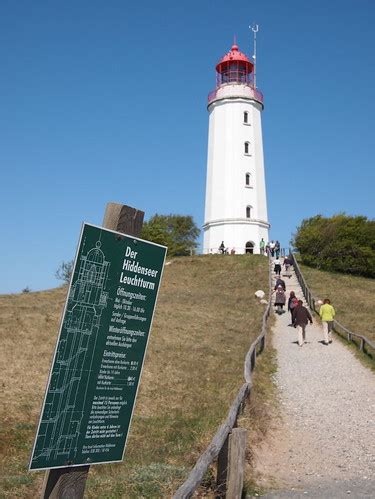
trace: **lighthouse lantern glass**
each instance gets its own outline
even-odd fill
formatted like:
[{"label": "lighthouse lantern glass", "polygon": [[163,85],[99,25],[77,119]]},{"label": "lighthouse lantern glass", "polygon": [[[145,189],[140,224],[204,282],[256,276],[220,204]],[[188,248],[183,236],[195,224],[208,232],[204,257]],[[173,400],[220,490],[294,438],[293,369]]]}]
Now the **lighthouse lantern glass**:
[{"label": "lighthouse lantern glass", "polygon": [[234,61],[232,62],[224,63],[217,74],[217,84],[219,85],[227,83],[250,83],[250,76],[247,65],[243,62]]}]

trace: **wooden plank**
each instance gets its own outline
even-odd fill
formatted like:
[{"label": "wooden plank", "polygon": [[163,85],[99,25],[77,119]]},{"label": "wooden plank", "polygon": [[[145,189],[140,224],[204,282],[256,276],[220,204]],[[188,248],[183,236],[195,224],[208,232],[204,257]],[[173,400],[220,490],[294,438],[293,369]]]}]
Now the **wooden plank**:
[{"label": "wooden plank", "polygon": [[251,357],[251,371],[253,371],[255,367],[256,363],[256,346],[253,350]]},{"label": "wooden plank", "polygon": [[242,495],[244,477],[245,467],[245,458],[247,443],[247,430],[242,428],[234,428],[229,437],[228,467],[226,499],[241,499]]},{"label": "wooden plank", "polygon": [[[90,466],[76,466],[78,467],[58,468],[52,469],[46,472],[41,498],[45,499],[83,499],[85,486]],[[103,223],[103,227],[133,236],[140,236],[144,216],[144,212],[128,206],[115,203],[108,203],[105,212]]]},{"label": "wooden plank", "polygon": [[42,494],[43,499],[64,499],[83,498],[84,494],[85,486],[90,466],[78,466],[80,467],[68,468],[56,468],[46,473],[45,477],[43,495]]},{"label": "wooden plank", "polygon": [[246,355],[245,359],[244,370],[244,377],[246,382],[250,383],[252,378],[252,364],[253,352],[256,348],[256,342],[253,342],[249,350]]},{"label": "wooden plank", "polygon": [[128,206],[115,203],[108,203],[106,209],[103,222],[103,227],[112,230],[139,237],[142,229],[144,215],[143,211]]}]

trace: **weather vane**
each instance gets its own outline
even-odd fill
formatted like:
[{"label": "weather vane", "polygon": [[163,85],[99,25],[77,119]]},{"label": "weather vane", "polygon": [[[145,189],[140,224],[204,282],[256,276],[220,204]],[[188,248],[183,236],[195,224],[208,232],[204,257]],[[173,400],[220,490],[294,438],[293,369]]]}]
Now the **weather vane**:
[{"label": "weather vane", "polygon": [[259,25],[254,23],[252,24],[254,25],[249,26],[249,30],[250,28],[253,32],[254,36],[253,40],[254,52],[253,56],[254,64],[254,88],[256,88],[256,35],[259,30]]}]

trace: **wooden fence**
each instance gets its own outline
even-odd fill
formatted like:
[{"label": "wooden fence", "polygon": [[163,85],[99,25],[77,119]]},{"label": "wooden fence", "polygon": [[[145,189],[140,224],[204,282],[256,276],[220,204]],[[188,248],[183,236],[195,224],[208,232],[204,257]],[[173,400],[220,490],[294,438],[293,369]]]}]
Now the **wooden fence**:
[{"label": "wooden fence", "polygon": [[[348,342],[354,343],[360,350],[372,358],[375,358],[375,343],[364,336],[353,332],[336,320],[334,320],[334,326],[333,328],[336,333],[342,337],[346,338]],[[306,283],[294,254],[290,252],[293,262],[294,269],[298,280],[310,309],[319,314],[319,307],[316,305],[319,300],[319,298],[313,295]]]},{"label": "wooden fence", "polygon": [[[227,418],[217,431],[209,445],[196,462],[187,479],[179,488],[174,495],[174,499],[183,499],[191,497],[202,481],[210,466],[217,460],[217,486],[216,497],[242,497],[243,471],[240,464],[238,467],[233,462],[241,453],[244,461],[244,439],[241,444],[235,444],[239,437],[240,430],[236,429],[238,416],[243,410],[252,388],[252,373],[255,367],[257,355],[261,354],[265,347],[266,342],[267,322],[271,310],[272,276],[270,266],[269,275],[269,290],[267,307],[263,315],[261,332],[251,345],[245,357],[244,370],[244,376],[245,382],[241,387],[229,410]],[[234,446],[238,451],[233,451]]]}]

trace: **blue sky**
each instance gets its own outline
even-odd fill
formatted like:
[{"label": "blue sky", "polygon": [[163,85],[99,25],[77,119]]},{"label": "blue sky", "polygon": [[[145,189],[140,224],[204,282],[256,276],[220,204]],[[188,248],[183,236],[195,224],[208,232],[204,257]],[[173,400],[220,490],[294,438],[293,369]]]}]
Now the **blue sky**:
[{"label": "blue sky", "polygon": [[319,213],[330,215],[342,211],[374,217],[374,134],[375,100],[373,96],[375,64],[375,2],[371,0],[319,0],[310,2],[269,0],[207,1],[172,2],[168,0],[129,2],[117,0],[73,0],[57,1],[2,0],[0,8],[0,57],[2,72],[0,83],[0,116],[1,214],[2,256],[0,260],[0,293],[18,292],[28,285],[34,291],[60,285],[54,276],[59,263],[73,258],[82,221],[101,224],[106,203],[110,201],[124,203],[144,210],[147,218],[156,213],[191,214],[199,226],[203,225],[208,123],[206,96],[215,86],[215,64],[229,50],[235,34],[241,51],[252,54],[252,43],[248,25],[255,21],[259,24],[257,83],[264,94],[263,131],[269,216],[272,227],[270,236],[286,245],[302,219]]}]

